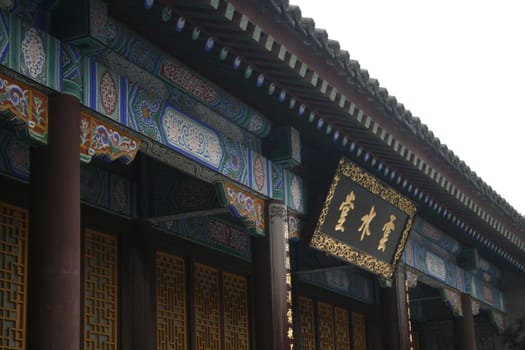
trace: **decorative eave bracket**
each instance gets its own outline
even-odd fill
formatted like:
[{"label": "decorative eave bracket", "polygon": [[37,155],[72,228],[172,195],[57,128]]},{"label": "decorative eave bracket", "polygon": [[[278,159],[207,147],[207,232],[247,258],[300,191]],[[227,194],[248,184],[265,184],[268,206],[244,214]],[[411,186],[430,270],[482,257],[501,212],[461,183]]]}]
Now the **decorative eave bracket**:
[{"label": "decorative eave bracket", "polygon": [[84,162],[89,163],[93,157],[97,156],[102,157],[109,161],[113,161],[119,159],[126,164],[130,163],[134,160],[140,145],[140,140],[134,138],[128,134],[109,125],[85,113],[81,113],[80,118],[80,159]]},{"label": "decorative eave bracket", "polygon": [[47,96],[16,81],[4,75],[0,75],[0,113],[0,121],[5,121],[11,126],[18,130],[25,130],[30,137],[43,145],[47,143],[48,129],[48,100]]},{"label": "decorative eave bracket", "polygon": [[249,234],[260,236],[265,236],[265,204],[263,200],[246,191],[242,190],[241,188],[230,183],[223,182],[219,182],[216,186],[220,203],[225,207],[229,208],[233,215],[241,220],[246,227]]},{"label": "decorative eave bracket", "polygon": [[[48,134],[48,97],[44,94],[4,75],[0,75],[0,122],[5,122],[10,126],[25,133],[39,144],[47,144]],[[80,118],[80,159],[88,164],[94,156],[99,156],[109,161],[119,159],[128,164],[134,160],[140,145],[140,141],[129,134],[115,128],[104,122],[82,112]]]}]

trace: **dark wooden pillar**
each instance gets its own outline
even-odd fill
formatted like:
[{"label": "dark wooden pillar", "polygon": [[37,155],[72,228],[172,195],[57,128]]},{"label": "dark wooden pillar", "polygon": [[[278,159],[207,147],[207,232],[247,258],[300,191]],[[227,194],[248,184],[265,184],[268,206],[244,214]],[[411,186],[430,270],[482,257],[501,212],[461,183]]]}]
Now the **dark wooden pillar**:
[{"label": "dark wooden pillar", "polygon": [[80,349],[80,292],[81,244],[80,221],[80,164],[79,155],[80,133],[80,104],[77,98],[67,95],[56,95],[49,98],[49,124],[48,145],[31,149],[31,179],[30,192],[31,204],[30,211],[29,258],[28,327],[27,331],[28,349],[71,350]]},{"label": "dark wooden pillar", "polygon": [[410,321],[408,311],[409,306],[407,303],[407,294],[408,292],[406,282],[406,275],[405,266],[400,264],[397,269],[395,273],[395,282],[394,286],[396,295],[397,315],[399,338],[400,350],[409,350],[412,342],[410,338],[411,334],[409,333],[411,332],[409,324]]},{"label": "dark wooden pillar", "polygon": [[268,206],[267,237],[256,238],[252,240],[252,246],[254,273],[255,293],[255,340],[257,349],[275,349],[284,350],[289,348],[287,313],[288,309],[287,302],[286,269],[285,265],[286,253],[285,249],[287,224],[287,208],[283,203],[271,202]]},{"label": "dark wooden pillar", "polygon": [[122,302],[121,314],[122,318],[122,348],[131,350],[156,349],[156,309],[155,284],[155,253],[147,235],[149,228],[146,223],[137,223],[135,231],[123,238],[122,247],[123,266],[121,270],[123,287],[121,292]]},{"label": "dark wooden pillar", "polygon": [[380,289],[380,295],[381,305],[383,310],[382,325],[384,344],[388,344],[388,348],[392,350],[406,350],[400,347],[400,336],[398,320],[397,305],[396,290],[395,286],[389,287],[384,287]]},{"label": "dark wooden pillar", "polygon": [[404,266],[400,265],[397,269],[392,282],[392,286],[388,288],[381,288],[380,293],[381,303],[384,311],[383,318],[383,329],[384,343],[388,344],[388,348],[394,350],[408,350],[410,346],[409,337],[408,312],[406,298],[405,273]]},{"label": "dark wooden pillar", "polygon": [[461,303],[463,315],[462,317],[458,317],[454,319],[454,328],[455,348],[459,350],[476,350],[475,330],[474,325],[474,320],[472,312],[472,303],[470,295],[466,294],[461,294]]}]

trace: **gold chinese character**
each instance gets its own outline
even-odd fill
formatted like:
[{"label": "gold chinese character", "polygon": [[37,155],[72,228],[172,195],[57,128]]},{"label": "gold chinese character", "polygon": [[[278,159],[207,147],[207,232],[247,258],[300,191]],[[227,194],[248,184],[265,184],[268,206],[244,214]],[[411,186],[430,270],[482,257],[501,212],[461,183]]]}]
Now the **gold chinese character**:
[{"label": "gold chinese character", "polygon": [[369,213],[361,217],[362,224],[361,225],[358,229],[358,231],[363,233],[362,234],[360,239],[361,241],[364,239],[365,235],[370,237],[371,233],[370,228],[370,224],[375,217],[376,216],[375,207],[376,206],[372,206]]},{"label": "gold chinese character", "polygon": [[382,251],[384,252],[386,249],[386,245],[389,239],[389,234],[395,230],[395,225],[394,223],[396,219],[396,215],[390,215],[390,221],[387,222],[383,227],[383,236],[380,241],[377,250]]},{"label": "gold chinese character", "polygon": [[289,339],[293,339],[293,330],[294,329],[290,328],[288,330],[288,337]]},{"label": "gold chinese character", "polygon": [[292,309],[288,309],[287,312],[287,316],[289,324],[290,323],[292,323],[293,317]]},{"label": "gold chinese character", "polygon": [[336,226],[335,225],[335,230],[338,231],[344,232],[344,224],[349,211],[355,208],[354,199],[355,201],[355,195],[353,191],[347,195],[345,199],[341,204],[339,208],[339,209],[341,213]]}]

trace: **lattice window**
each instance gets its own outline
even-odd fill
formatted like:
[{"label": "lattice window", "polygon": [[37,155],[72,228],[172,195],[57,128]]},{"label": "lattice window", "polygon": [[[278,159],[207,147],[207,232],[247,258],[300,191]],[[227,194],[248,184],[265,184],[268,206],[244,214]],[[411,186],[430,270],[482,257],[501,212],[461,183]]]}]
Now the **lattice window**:
[{"label": "lattice window", "polygon": [[194,268],[194,306],[196,349],[217,350],[221,350],[221,333],[220,329],[221,323],[220,317],[219,294],[219,270],[205,265],[195,263]]},{"label": "lattice window", "polygon": [[245,277],[229,273],[223,273],[223,294],[224,316],[224,338],[225,350],[249,350],[249,332],[248,309],[248,304],[247,281]]},{"label": "lattice window", "polygon": [[298,348],[305,350],[315,350],[316,348],[314,316],[314,311],[313,302],[311,299],[304,297],[299,297],[299,310],[300,332],[301,346]]},{"label": "lattice window", "polygon": [[90,230],[86,230],[85,236],[84,253],[84,349],[117,350],[117,283],[118,279],[117,272],[117,241],[116,237]]},{"label": "lattice window", "polygon": [[319,336],[320,348],[324,350],[334,350],[334,330],[333,307],[330,305],[325,303],[319,302],[318,305],[318,309],[319,315],[318,320]]},{"label": "lattice window", "polygon": [[157,350],[186,350],[187,333],[185,284],[185,268],[184,259],[165,253],[157,252],[156,258],[157,302]]},{"label": "lattice window", "polygon": [[364,314],[356,313],[352,313],[353,334],[354,344],[354,350],[366,350],[367,346],[366,345],[366,320]]},{"label": "lattice window", "polygon": [[17,208],[0,202],[0,349],[4,350],[25,349],[26,315],[27,243],[28,221],[28,213],[26,210]]},{"label": "lattice window", "polygon": [[350,328],[348,311],[345,309],[337,307],[334,308],[335,322],[335,333],[336,345],[335,350],[346,350],[350,349],[351,345],[350,334]]}]

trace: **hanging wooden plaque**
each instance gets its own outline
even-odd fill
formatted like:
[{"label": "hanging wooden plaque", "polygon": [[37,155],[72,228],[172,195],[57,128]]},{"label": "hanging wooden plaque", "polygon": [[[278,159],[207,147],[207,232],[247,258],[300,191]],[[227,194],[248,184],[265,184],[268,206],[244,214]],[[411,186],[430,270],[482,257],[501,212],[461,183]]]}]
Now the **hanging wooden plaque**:
[{"label": "hanging wooden plaque", "polygon": [[327,196],[311,242],[312,246],[379,275],[385,278],[390,279],[401,256],[411,228],[416,210],[415,205],[408,199],[383,183],[378,179],[343,157],[339,163]]}]

